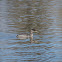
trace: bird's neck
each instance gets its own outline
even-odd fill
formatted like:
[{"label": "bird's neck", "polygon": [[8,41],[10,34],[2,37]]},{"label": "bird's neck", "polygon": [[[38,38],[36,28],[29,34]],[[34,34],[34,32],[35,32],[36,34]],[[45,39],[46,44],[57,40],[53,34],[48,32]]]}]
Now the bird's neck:
[{"label": "bird's neck", "polygon": [[33,31],[30,32],[30,37],[33,37]]},{"label": "bird's neck", "polygon": [[32,43],[33,39],[33,31],[31,31],[30,34],[30,40]]}]

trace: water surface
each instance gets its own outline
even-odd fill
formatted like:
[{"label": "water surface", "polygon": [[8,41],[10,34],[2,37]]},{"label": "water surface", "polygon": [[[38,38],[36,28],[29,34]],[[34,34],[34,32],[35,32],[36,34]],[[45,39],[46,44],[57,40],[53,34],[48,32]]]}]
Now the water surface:
[{"label": "water surface", "polygon": [[[59,0],[35,0],[37,1],[31,0],[11,0],[13,1],[9,0],[0,0],[0,62],[62,62],[62,2],[61,0],[57,1]],[[25,33],[25,32],[29,33],[32,28],[33,28],[37,29],[38,33],[34,33],[34,38],[32,43],[30,40],[31,39],[26,39],[22,40],[17,38],[16,35],[21,33]]]}]

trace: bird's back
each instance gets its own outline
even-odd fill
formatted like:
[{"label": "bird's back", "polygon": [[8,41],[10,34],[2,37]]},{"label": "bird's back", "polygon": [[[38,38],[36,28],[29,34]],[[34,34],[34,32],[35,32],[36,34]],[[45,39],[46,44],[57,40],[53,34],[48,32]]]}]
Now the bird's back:
[{"label": "bird's back", "polygon": [[29,35],[25,33],[22,33],[16,36],[20,39],[25,39],[29,38]]}]

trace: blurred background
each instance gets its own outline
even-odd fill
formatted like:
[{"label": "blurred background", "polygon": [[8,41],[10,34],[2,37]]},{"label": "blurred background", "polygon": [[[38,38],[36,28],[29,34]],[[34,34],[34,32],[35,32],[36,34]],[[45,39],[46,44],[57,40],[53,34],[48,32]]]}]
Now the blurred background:
[{"label": "blurred background", "polygon": [[[62,62],[62,0],[0,0],[0,62]],[[17,38],[16,35],[21,33],[24,32],[29,33],[32,28],[35,28],[38,32],[39,33],[34,33],[33,43],[31,43],[30,39],[26,39],[22,40]]]}]

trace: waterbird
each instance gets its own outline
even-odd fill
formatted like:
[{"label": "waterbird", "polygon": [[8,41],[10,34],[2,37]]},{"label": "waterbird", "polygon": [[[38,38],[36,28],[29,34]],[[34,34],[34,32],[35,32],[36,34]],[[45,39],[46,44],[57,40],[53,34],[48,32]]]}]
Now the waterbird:
[{"label": "waterbird", "polygon": [[24,33],[22,33],[16,36],[16,37],[20,39],[24,39],[31,38],[29,39],[33,40],[33,33],[38,31],[34,29],[31,29],[30,34]]}]

